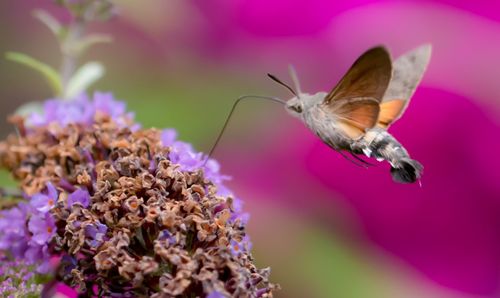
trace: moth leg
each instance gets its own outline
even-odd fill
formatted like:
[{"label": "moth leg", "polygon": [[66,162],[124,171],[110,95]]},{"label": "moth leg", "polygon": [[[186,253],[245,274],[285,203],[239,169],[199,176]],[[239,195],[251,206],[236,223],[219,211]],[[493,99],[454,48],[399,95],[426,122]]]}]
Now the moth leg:
[{"label": "moth leg", "polygon": [[336,151],[339,153],[347,160],[356,165],[360,167],[362,167],[366,169],[368,168],[367,166],[357,162],[353,160],[348,156],[343,153],[343,152],[339,150],[340,151]]},{"label": "moth leg", "polygon": [[369,167],[375,166],[375,165],[366,161],[362,159],[353,153],[351,151],[350,153],[352,157],[366,166]]}]

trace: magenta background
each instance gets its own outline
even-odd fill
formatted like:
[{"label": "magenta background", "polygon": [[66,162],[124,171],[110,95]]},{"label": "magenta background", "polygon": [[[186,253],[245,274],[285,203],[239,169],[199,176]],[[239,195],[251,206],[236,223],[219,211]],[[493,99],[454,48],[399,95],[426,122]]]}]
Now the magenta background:
[{"label": "magenta background", "polygon": [[[361,246],[374,244],[424,275],[429,281],[464,294],[482,297],[500,297],[500,141],[500,1],[426,1],[226,0],[188,0],[193,18],[181,18],[174,27],[160,14],[150,17],[150,24],[130,18],[131,12],[124,11],[124,17],[100,27],[114,31],[119,40],[125,38],[130,44],[116,53],[102,52],[117,77],[140,81],[139,67],[157,73],[190,67],[190,71],[220,71],[249,86],[244,92],[288,96],[283,89],[267,81],[264,76],[267,71],[287,80],[287,66],[290,62],[296,66],[304,90],[310,92],[330,89],[360,53],[375,44],[386,44],[396,56],[425,42],[431,42],[434,47],[430,66],[404,117],[390,130],[425,167],[422,186],[393,184],[385,164],[366,170],[352,165],[320,142],[295,119],[291,119],[276,106],[261,105],[247,112],[257,124],[233,129],[216,153],[225,171],[234,177],[233,188],[257,198],[271,198],[286,208],[292,208],[346,234]],[[8,40],[11,44],[29,37],[38,42],[40,31],[31,31],[27,10],[45,5],[46,1],[20,1],[0,4],[0,16],[10,24],[17,24],[16,28],[0,27],[0,34],[16,31]],[[40,94],[37,85],[26,88],[21,82],[5,81],[10,77],[5,74],[0,95],[5,112],[13,106],[7,96]],[[349,222],[336,219],[334,210],[343,210],[340,206],[348,206],[360,228],[354,232]],[[201,145],[210,144],[213,134],[199,137]],[[164,1],[153,1],[160,11],[170,9]],[[266,206],[268,199],[257,199],[249,205]],[[119,91],[126,85],[115,82],[106,86]],[[210,105],[210,99],[197,98],[199,105]],[[128,58],[127,53],[137,53],[136,60]],[[182,86],[190,89],[194,82]],[[1,50],[8,47],[0,43]]]},{"label": "magenta background", "polygon": [[[355,209],[369,238],[382,247],[404,259],[437,283],[468,293],[496,297],[499,288],[500,242],[500,162],[497,156],[500,146],[498,113],[500,89],[498,84],[500,43],[500,3],[496,1],[352,1],[339,3],[332,1],[239,1],[228,8],[229,14],[222,15],[217,7],[202,1],[197,2],[217,27],[205,44],[205,50],[213,59],[230,60],[226,51],[241,50],[240,59],[249,60],[256,56],[278,69],[295,58],[300,73],[316,73],[314,77],[302,78],[302,84],[308,90],[327,90],[334,82],[332,74],[339,76],[353,58],[370,45],[386,42],[397,55],[424,42],[433,42],[434,55],[421,88],[417,91],[405,116],[391,130],[405,145],[412,155],[426,165],[421,187],[391,183],[386,164],[367,170],[355,167],[333,152],[298,124],[286,129],[287,133],[277,140],[265,157],[244,162],[238,155],[229,163],[250,168],[240,180],[249,181],[249,188],[258,188],[276,198],[296,198],[295,203],[303,208],[313,204],[314,196],[307,187],[315,185],[317,179],[333,192],[338,193]],[[281,55],[270,54],[267,45],[280,41],[284,36],[296,39],[284,41],[299,46],[285,50],[275,45]],[[296,181],[281,181],[275,177],[299,171],[307,172]],[[261,176],[263,171],[273,180],[263,181]],[[360,17],[349,20],[345,13]],[[301,185],[291,189],[290,185]]]}]

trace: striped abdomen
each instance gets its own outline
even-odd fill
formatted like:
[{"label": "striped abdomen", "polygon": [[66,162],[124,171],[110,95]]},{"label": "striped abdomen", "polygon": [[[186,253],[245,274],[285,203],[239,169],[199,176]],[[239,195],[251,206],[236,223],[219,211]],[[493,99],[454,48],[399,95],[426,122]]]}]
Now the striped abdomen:
[{"label": "striped abdomen", "polygon": [[379,160],[387,160],[391,165],[391,173],[394,180],[401,183],[412,183],[420,179],[423,167],[418,161],[411,159],[407,151],[394,137],[385,130],[380,128],[375,128],[368,131],[363,138],[353,143],[351,147],[354,153],[359,154],[365,154],[366,156],[375,158]]}]

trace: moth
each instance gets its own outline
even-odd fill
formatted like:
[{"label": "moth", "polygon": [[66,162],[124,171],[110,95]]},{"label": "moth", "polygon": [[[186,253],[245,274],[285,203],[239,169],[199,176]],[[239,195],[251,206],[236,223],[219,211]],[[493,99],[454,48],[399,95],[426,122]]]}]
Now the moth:
[{"label": "moth", "polygon": [[285,105],[287,111],[294,116],[298,117],[304,124],[330,147],[349,159],[345,152],[350,154],[359,163],[368,164],[357,155],[365,155],[381,161],[385,160],[391,164],[391,174],[394,181],[401,183],[413,183],[419,180],[423,171],[423,166],[417,161],[412,159],[407,151],[396,138],[388,132],[388,128],[403,115],[417,86],[422,78],[431,57],[431,45],[423,45],[403,55],[393,62],[387,49],[381,46],[369,49],[358,58],[339,82],[329,93],[321,92],[314,94],[302,93],[295,72],[291,72],[295,90],[272,75],[269,75],[273,80],[289,89],[295,96],[287,101]]}]

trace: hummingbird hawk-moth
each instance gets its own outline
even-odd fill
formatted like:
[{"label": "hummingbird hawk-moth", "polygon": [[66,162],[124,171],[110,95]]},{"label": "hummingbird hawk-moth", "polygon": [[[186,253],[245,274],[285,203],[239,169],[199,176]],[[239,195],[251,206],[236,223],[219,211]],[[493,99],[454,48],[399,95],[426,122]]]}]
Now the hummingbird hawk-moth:
[{"label": "hummingbird hawk-moth", "polygon": [[384,160],[390,163],[393,180],[402,183],[412,183],[420,179],[424,167],[418,161],[411,159],[407,151],[387,130],[393,123],[401,117],[409,103],[410,99],[422,77],[431,56],[431,45],[423,45],[403,55],[392,63],[388,50],[380,46],[368,50],[359,57],[330,93],[320,92],[313,94],[302,93],[294,72],[291,73],[295,84],[295,90],[269,74],[272,79],[288,88],[295,96],[287,101],[285,105],[287,110],[293,115],[302,120],[304,124],[333,149],[348,158],[343,152],[347,152],[360,162],[367,163],[355,155],[364,155],[375,158],[380,161]]}]

